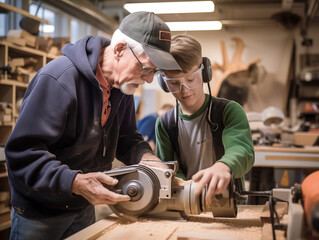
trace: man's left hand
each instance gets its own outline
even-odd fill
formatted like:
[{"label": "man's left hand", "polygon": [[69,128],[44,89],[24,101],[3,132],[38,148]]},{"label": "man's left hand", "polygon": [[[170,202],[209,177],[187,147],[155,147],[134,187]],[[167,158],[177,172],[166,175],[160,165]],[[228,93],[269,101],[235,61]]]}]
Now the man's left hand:
[{"label": "man's left hand", "polygon": [[231,176],[231,171],[229,167],[225,164],[221,162],[216,162],[213,166],[200,171],[194,175],[192,176],[193,181],[197,183],[196,190],[195,194],[198,195],[202,192],[202,189],[207,185],[208,185],[207,189],[206,200],[207,202],[211,202],[211,197],[212,199],[213,194],[219,194],[223,192],[226,188],[230,182]]}]

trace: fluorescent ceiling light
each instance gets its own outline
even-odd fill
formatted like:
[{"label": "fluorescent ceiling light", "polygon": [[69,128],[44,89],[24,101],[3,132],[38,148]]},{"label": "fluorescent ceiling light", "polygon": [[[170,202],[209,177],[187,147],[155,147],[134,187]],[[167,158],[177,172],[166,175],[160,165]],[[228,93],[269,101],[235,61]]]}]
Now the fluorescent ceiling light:
[{"label": "fluorescent ceiling light", "polygon": [[213,12],[214,10],[214,3],[211,1],[189,1],[185,2],[164,2],[142,3],[130,3],[124,4],[124,8],[131,13],[133,12],[142,11],[146,11],[153,12],[156,14],[161,14],[180,13],[184,13],[205,12]]},{"label": "fluorescent ceiling light", "polygon": [[222,28],[222,23],[219,21],[190,21],[188,22],[166,22],[166,23],[169,27],[171,31],[193,31],[212,30],[221,30]]}]

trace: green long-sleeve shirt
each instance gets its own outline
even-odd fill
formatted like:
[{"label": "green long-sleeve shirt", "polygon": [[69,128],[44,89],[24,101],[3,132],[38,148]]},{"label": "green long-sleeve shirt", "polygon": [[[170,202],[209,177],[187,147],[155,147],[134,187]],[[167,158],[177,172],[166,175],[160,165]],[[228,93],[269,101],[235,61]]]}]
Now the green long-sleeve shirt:
[{"label": "green long-sleeve shirt", "polygon": [[[179,108],[178,137],[178,141],[181,157],[186,165],[188,171],[186,176],[180,169],[177,176],[186,179],[190,179],[195,173],[212,165],[216,162],[212,140],[212,134],[208,123],[205,117],[210,96],[206,95],[205,101],[202,107],[195,113],[191,115],[182,114]],[[225,107],[222,118],[224,126],[222,137],[225,153],[218,161],[226,164],[230,169],[235,178],[241,178],[252,168],[254,161],[254,151],[250,128],[246,115],[242,107],[234,101],[230,101]],[[170,140],[169,136],[160,118],[157,119],[156,126],[156,140],[157,138],[156,152],[157,156],[164,161],[170,161],[177,160],[176,154],[173,155],[173,145]],[[173,121],[171,124],[175,124]]]}]

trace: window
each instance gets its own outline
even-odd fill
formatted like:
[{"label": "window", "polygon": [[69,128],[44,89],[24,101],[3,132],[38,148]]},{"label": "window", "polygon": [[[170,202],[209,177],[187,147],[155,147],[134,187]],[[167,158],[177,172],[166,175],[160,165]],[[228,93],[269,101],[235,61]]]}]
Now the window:
[{"label": "window", "polygon": [[[8,24],[7,22],[8,20],[8,15],[5,13],[0,13],[0,36],[4,36],[7,34],[8,28],[7,30],[8,26],[7,28]],[[6,1],[4,0],[0,0],[1,3],[6,3]]]},{"label": "window", "polygon": [[56,16],[55,12],[52,11],[48,9],[41,7],[38,10],[38,5],[34,4],[31,4],[29,10],[30,14],[41,18],[46,20],[50,23],[49,24],[41,23],[39,29],[39,34],[40,36],[47,35],[51,35],[53,38],[55,35],[55,20]]},{"label": "window", "polygon": [[[50,23],[48,24],[40,23],[39,30],[39,36],[49,35],[52,37],[70,37],[71,44],[87,35],[98,36],[102,36],[110,38],[109,34],[104,33],[93,26],[62,11],[48,4],[42,2],[38,10],[38,2],[31,1],[30,7],[26,1],[6,0],[0,0],[0,2],[8,4],[24,10],[29,11],[30,14],[46,20]],[[19,23],[23,15],[15,13],[11,13],[5,14],[0,13],[0,36],[6,36],[9,29],[20,29]]]}]

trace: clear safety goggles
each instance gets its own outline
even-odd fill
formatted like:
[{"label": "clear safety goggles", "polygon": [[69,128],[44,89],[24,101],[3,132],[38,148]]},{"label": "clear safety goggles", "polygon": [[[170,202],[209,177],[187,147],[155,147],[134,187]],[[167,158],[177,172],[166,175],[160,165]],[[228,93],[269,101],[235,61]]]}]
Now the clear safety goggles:
[{"label": "clear safety goggles", "polygon": [[201,64],[200,68],[194,72],[187,74],[182,77],[172,78],[167,77],[162,73],[161,72],[164,81],[165,81],[166,84],[168,89],[171,93],[177,93],[181,91],[183,85],[189,90],[198,88],[199,87],[202,85],[202,69],[204,68],[203,64]]}]

